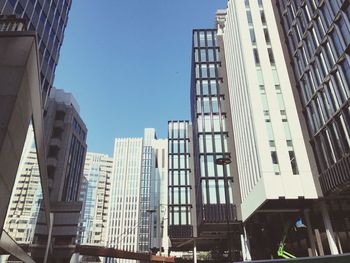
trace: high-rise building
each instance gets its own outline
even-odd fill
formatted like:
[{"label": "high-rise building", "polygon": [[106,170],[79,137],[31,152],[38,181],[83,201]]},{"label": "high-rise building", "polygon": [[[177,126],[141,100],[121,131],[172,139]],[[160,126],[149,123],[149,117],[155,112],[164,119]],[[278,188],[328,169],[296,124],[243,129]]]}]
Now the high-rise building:
[{"label": "high-rise building", "polygon": [[28,245],[34,243],[34,235],[43,196],[42,195],[42,189],[39,169],[36,149],[34,139],[34,135],[32,127],[28,131],[26,141],[17,173],[8,210],[4,227],[5,231],[19,244],[24,245]]},{"label": "high-rise building", "polygon": [[305,116],[310,137],[310,141],[316,157],[318,170],[320,174],[320,181],[324,194],[336,194],[347,189],[350,185],[349,167],[350,161],[349,157],[350,147],[350,122],[349,107],[347,102],[350,97],[350,54],[349,50],[350,42],[350,7],[349,2],[344,0],[324,1],[317,1],[311,0],[306,2],[273,1],[276,5],[277,17],[287,44],[286,55],[289,51],[289,57],[294,74],[296,89],[300,96],[302,108]]},{"label": "high-rise building", "polygon": [[[194,192],[192,188],[194,184],[193,178],[193,172],[190,172],[193,168],[191,153],[192,153],[192,145],[190,141],[192,134],[191,124],[187,121],[169,121],[168,124],[168,234],[171,241],[172,250],[177,251],[176,246],[189,240],[195,235],[193,226],[196,214],[194,213],[195,209],[195,201],[193,197]],[[183,247],[179,250],[189,250],[193,247],[193,243],[191,242],[185,247]]]},{"label": "high-rise building", "polygon": [[237,163],[242,201],[242,221],[247,220],[258,208],[281,198],[296,200],[302,197],[306,199],[317,199],[320,194],[316,186],[318,181],[316,171],[312,171],[299,121],[296,106],[293,97],[292,90],[277,30],[272,11],[271,3],[266,3],[262,1],[229,1],[228,5],[226,19],[223,30],[219,32],[223,40],[227,74],[227,81],[231,110],[235,147],[237,155]]},{"label": "high-rise building", "polygon": [[[241,198],[241,210],[244,229],[250,237],[251,251],[248,250],[249,245],[242,241],[243,259],[249,259],[251,255],[256,259],[276,257],[278,247],[271,245],[280,242],[286,224],[302,217],[306,220],[310,229],[307,233],[308,243],[304,246],[296,246],[302,237],[296,236],[288,241],[294,253],[300,256],[329,254],[337,254],[341,249],[341,235],[334,232],[334,228],[341,229],[336,225],[332,225],[327,207],[319,198],[323,196],[321,189],[315,160],[309,144],[298,96],[293,87],[294,83],[293,77],[288,70],[283,41],[275,17],[276,13],[275,2],[247,0],[243,1],[233,0],[228,2],[228,9],[218,14],[218,39],[223,60],[226,67],[224,78],[229,94],[236,156]],[[316,38],[314,26],[324,18],[315,14],[313,23],[306,25],[304,20],[306,13],[296,9],[296,3],[289,1],[278,1],[285,19],[289,24],[285,26],[290,41],[301,40],[292,47],[297,47],[298,51],[293,53],[297,62],[295,67],[300,67],[300,56],[307,56],[305,50],[314,44],[307,41],[307,37]],[[307,78],[312,75],[312,83],[316,83],[314,77],[323,70],[319,63],[324,63],[321,46],[314,50],[316,55],[306,68],[303,76]],[[315,101],[308,101],[310,117],[309,129],[316,118],[314,108],[320,101],[314,96]],[[306,10],[310,7],[311,1],[305,1],[300,5]],[[335,155],[333,148],[329,148],[322,154]],[[319,237],[324,234],[327,238],[327,245]],[[328,8],[330,4],[325,1],[319,4]],[[330,140],[330,131],[326,130],[324,135]],[[336,79],[339,74],[334,70],[335,76],[330,77]],[[333,5],[340,8],[339,1]],[[292,14],[295,18],[294,22],[290,19]],[[341,11],[336,19],[341,19]],[[343,89],[341,82],[337,88]],[[299,49],[304,44],[305,49]],[[303,93],[307,88],[301,88]],[[260,244],[267,244],[264,248]],[[305,30],[302,35],[302,26]],[[322,152],[317,150],[318,155]]]},{"label": "high-rise building", "polygon": [[41,79],[41,86],[43,103],[45,103],[53,83],[55,69],[57,65],[59,57],[59,53],[63,40],[65,28],[67,24],[68,16],[72,1],[70,0],[53,0],[49,1],[39,0],[24,1],[18,0],[0,0],[0,15],[15,15],[24,19],[28,31],[36,31],[38,36],[39,62],[41,71],[40,75]]},{"label": "high-rise building", "polygon": [[[109,207],[109,224],[108,231],[107,246],[129,251],[142,252],[147,252],[152,248],[160,249],[160,245],[165,244],[167,247],[167,241],[162,240],[161,224],[166,218],[162,210],[160,185],[165,183],[160,179],[164,179],[167,162],[163,159],[167,156],[166,148],[166,142],[156,139],[155,129],[146,127],[143,138],[116,138],[115,143],[113,162],[113,170],[111,178],[111,195]],[[107,259],[107,262],[115,262],[115,259]],[[128,262],[131,260],[122,260],[122,262]]]},{"label": "high-rise building", "polygon": [[156,198],[160,196],[155,192],[157,188],[156,172],[155,167],[156,159],[155,152],[152,145],[156,137],[155,129],[151,128],[145,128],[142,149],[142,156],[140,189],[140,193],[139,234],[139,251],[146,252],[150,251],[151,245],[151,236],[150,238],[151,233],[153,218],[156,214],[156,210],[155,210],[157,202]]},{"label": "high-rise building", "polygon": [[79,243],[84,244],[101,246],[105,246],[107,242],[108,218],[108,207],[110,196],[110,182],[113,164],[113,159],[107,155],[98,153],[90,153],[88,152],[86,156],[84,168],[84,183],[81,184],[80,193],[80,199],[83,203],[82,215],[80,221],[81,234]]},{"label": "high-rise building", "polygon": [[[217,29],[193,29],[192,56],[191,103],[191,113],[193,128],[193,149],[195,184],[197,222],[198,236],[197,243],[198,249],[216,249],[222,255],[227,250],[229,258],[232,256],[234,244],[233,233],[236,229],[235,222],[239,217],[240,194],[238,184],[232,184],[237,175],[236,168],[233,163],[221,162],[223,160],[236,160],[233,150],[233,140],[229,102],[223,82],[223,69],[224,65],[217,37]],[[215,239],[215,244],[211,241]]]},{"label": "high-rise building", "polygon": [[[157,187],[153,192],[156,194],[153,194],[155,200],[153,202],[156,212],[152,221],[153,227],[150,228],[152,229],[151,236],[151,248],[155,247],[160,249],[161,254],[167,256],[169,249],[168,226],[169,221],[168,218],[168,139],[157,139],[153,141],[152,145],[154,149],[156,161],[155,166],[155,170],[158,175],[156,175],[156,179],[159,179],[159,183],[155,184]],[[155,193],[158,189],[159,193]]]},{"label": "high-rise building", "polygon": [[[142,158],[142,146],[143,138],[117,138],[115,142],[113,162],[114,162],[111,184],[112,188],[109,211],[109,222],[107,246],[130,251],[138,251],[139,231],[138,227],[139,223],[140,197],[141,168]],[[114,262],[113,258],[108,262]],[[123,260],[123,262],[128,262],[127,260]]]},{"label": "high-rise building", "polygon": [[84,163],[87,147],[86,143],[87,129],[79,114],[80,108],[72,94],[58,89],[52,88],[45,112],[45,136],[47,139],[47,160],[50,196],[50,200],[55,201],[62,201],[71,202],[78,201],[79,193],[79,184],[83,174]]}]

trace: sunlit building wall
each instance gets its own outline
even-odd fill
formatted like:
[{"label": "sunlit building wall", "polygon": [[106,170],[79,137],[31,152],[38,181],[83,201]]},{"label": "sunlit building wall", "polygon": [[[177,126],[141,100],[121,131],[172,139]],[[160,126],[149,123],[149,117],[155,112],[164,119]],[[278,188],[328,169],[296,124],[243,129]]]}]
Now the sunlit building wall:
[{"label": "sunlit building wall", "polygon": [[298,198],[315,199],[319,197],[317,171],[310,164],[294,100],[291,86],[276,24],[274,18],[273,10],[270,1],[239,1],[233,0],[228,2],[226,19],[219,24],[219,34],[223,36],[223,41],[227,72],[227,79],[232,117],[232,121],[242,202],[242,219],[245,220],[267,201],[282,198],[298,200]]},{"label": "sunlit building wall", "polygon": [[107,242],[108,218],[108,203],[109,205],[111,187],[110,182],[113,164],[113,158],[112,158],[105,154],[87,152],[84,169],[84,176],[86,180],[81,189],[81,199],[84,203],[82,213],[80,225],[82,232],[80,239],[80,244],[85,244],[101,246],[105,246]]},{"label": "sunlit building wall", "polygon": [[67,25],[68,15],[72,2],[71,0],[55,0],[51,1],[37,0],[28,1],[14,0],[0,0],[0,15],[16,15],[19,17],[24,19],[27,25],[27,31],[37,31],[38,40],[39,60],[41,82],[42,97],[44,103],[46,101],[53,84],[54,78],[54,74],[59,58],[59,54],[63,41],[64,35],[64,31]]}]

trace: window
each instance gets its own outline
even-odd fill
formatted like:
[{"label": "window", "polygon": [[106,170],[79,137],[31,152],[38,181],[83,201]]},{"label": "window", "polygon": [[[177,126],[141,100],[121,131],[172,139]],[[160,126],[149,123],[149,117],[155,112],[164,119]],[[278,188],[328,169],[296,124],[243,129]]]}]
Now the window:
[{"label": "window", "polygon": [[253,24],[251,12],[252,11],[248,10],[246,11],[248,22],[251,26]]},{"label": "window", "polygon": [[335,48],[335,51],[338,57],[341,55],[344,50],[342,44],[341,44],[339,36],[335,28],[330,34],[332,40]]},{"label": "window", "polygon": [[210,177],[215,177],[214,162],[214,160],[213,155],[207,155],[207,166],[208,172],[207,176]]},{"label": "window", "polygon": [[210,113],[210,102],[208,97],[204,97],[203,100],[203,112],[206,113]]},{"label": "window", "polygon": [[207,60],[206,54],[206,50],[205,49],[201,49],[200,52],[200,58],[201,62],[206,62]]},{"label": "window", "polygon": [[209,77],[211,78],[215,78],[216,77],[215,66],[214,64],[209,64]]},{"label": "window", "polygon": [[202,83],[202,88],[203,92],[202,94],[203,96],[207,96],[209,94],[208,87],[208,82],[207,80],[203,80]]},{"label": "window", "polygon": [[266,43],[268,44],[272,43],[270,41],[270,38],[269,33],[267,28],[264,28],[264,32],[265,38]]},{"label": "window", "polygon": [[217,113],[219,112],[218,99],[217,97],[212,97],[212,111],[213,113]]},{"label": "window", "polygon": [[213,118],[213,131],[216,132],[220,132],[220,122],[219,115],[214,115]]},{"label": "window", "polygon": [[272,48],[268,48],[268,53],[270,62],[273,66],[275,63],[275,61],[273,53]]},{"label": "window", "polygon": [[212,136],[210,134],[206,134],[205,136],[206,152],[213,152],[213,147]]},{"label": "window", "polygon": [[345,43],[348,44],[349,44],[350,38],[350,30],[348,26],[346,24],[344,17],[341,17],[339,20],[338,24]]},{"label": "window", "polygon": [[223,151],[222,146],[221,135],[217,134],[214,135],[215,147],[215,152],[221,152]]},{"label": "window", "polygon": [[210,204],[217,204],[216,187],[216,185],[215,180],[208,180],[209,196],[210,200]]},{"label": "window", "polygon": [[252,44],[255,45],[256,44],[256,40],[255,33],[253,28],[248,29],[250,30],[250,36]]},{"label": "window", "polygon": [[203,64],[201,66],[201,77],[203,78],[207,78],[208,76],[207,67],[208,69],[207,65]]},{"label": "window", "polygon": [[347,83],[348,92],[349,92],[350,84],[350,69],[349,62],[346,57],[340,65],[343,72],[345,78],[345,82]]},{"label": "window", "polygon": [[253,51],[255,63],[256,65],[260,65],[260,61],[258,52],[257,48],[254,48]]},{"label": "window", "polygon": [[266,25],[266,18],[263,10],[260,10],[261,22],[262,20],[263,25]]},{"label": "window", "polygon": [[215,61],[214,56],[214,50],[212,49],[208,49],[208,61],[210,62],[214,62]]},{"label": "window", "polygon": [[211,130],[211,125],[210,116],[206,115],[208,116],[204,116],[204,127],[206,132],[210,132]]},{"label": "window", "polygon": [[275,174],[278,175],[280,174],[279,164],[278,161],[277,152],[275,151],[271,151],[271,156],[274,169]]},{"label": "window", "polygon": [[218,91],[217,93],[217,84],[216,80],[212,80],[211,79],[210,84],[211,95],[217,95]]}]

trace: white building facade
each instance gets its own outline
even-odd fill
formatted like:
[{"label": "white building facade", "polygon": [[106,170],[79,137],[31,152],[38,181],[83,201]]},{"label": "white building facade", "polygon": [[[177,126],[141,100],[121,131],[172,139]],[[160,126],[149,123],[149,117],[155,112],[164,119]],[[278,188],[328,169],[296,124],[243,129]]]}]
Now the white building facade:
[{"label": "white building facade", "polygon": [[[127,251],[142,252],[147,252],[152,248],[159,248],[163,247],[167,254],[168,249],[167,228],[167,213],[166,209],[167,205],[167,140],[157,140],[155,129],[151,128],[145,128],[143,138],[116,138],[115,143],[113,162],[113,169],[111,179],[111,199],[110,197],[108,216],[109,220],[107,246]],[[135,262],[131,260],[121,259],[117,262]],[[115,259],[107,259],[107,262],[115,262]]]},{"label": "white building facade", "polygon": [[[138,249],[139,230],[138,226],[140,197],[139,190],[140,190],[141,174],[142,146],[143,140],[142,138],[117,138],[115,141],[113,171],[111,181],[111,187],[112,187],[110,204],[109,209],[109,217],[108,240],[107,246],[129,251],[137,251]],[[121,262],[130,262],[127,260],[122,260]],[[112,259],[108,262],[114,262]]]},{"label": "white building facade", "polygon": [[320,194],[315,167],[311,167],[305,144],[286,66],[274,17],[271,1],[251,0],[242,1],[230,0],[228,4],[226,18],[219,24],[218,33],[223,39],[227,72],[227,82],[230,100],[235,145],[242,203],[241,204],[242,220],[244,221],[269,200],[288,199],[296,200],[300,198],[307,199],[317,199]]}]

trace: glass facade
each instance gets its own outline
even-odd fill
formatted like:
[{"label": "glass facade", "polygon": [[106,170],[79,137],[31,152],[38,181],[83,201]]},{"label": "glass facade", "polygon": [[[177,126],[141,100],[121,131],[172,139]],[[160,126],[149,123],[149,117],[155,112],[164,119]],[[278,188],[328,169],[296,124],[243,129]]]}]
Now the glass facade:
[{"label": "glass facade", "polygon": [[140,194],[140,198],[139,241],[139,251],[148,252],[151,246],[150,241],[151,230],[152,222],[156,213],[157,204],[154,203],[150,195],[154,196],[155,192],[154,191],[156,178],[155,177],[159,175],[155,173],[155,154],[154,150],[152,146],[152,142],[156,137],[154,129],[145,129],[145,134],[143,142],[141,173]]},{"label": "glass facade", "polygon": [[104,154],[88,153],[87,152],[84,169],[84,179],[81,184],[80,193],[80,200],[84,202],[80,224],[82,231],[79,242],[83,244],[99,245],[102,246],[106,244],[107,233],[107,221],[110,190],[110,179],[112,171],[113,159]]},{"label": "glass facade", "polygon": [[191,209],[192,208],[191,197],[191,185],[190,178],[191,174],[190,163],[190,151],[189,146],[190,136],[189,121],[168,121],[168,152],[169,150],[168,159],[168,208],[169,230],[169,234],[170,238],[183,237],[192,237],[192,232]]},{"label": "glass facade", "polygon": [[[230,156],[227,144],[228,136],[228,132],[226,124],[225,97],[221,87],[223,80],[220,74],[221,63],[220,58],[220,51],[217,42],[216,30],[199,30],[193,30],[192,84],[191,93],[193,136],[195,167],[194,167],[196,178],[197,212],[199,216],[199,222],[225,222],[233,219],[233,215],[232,185],[233,178],[230,174],[229,165],[216,165],[216,159]],[[229,203],[229,210],[226,208]]]},{"label": "glass facade", "polygon": [[52,86],[54,78],[54,74],[59,58],[59,53],[63,40],[64,31],[67,24],[68,15],[72,1],[70,0],[30,0],[25,1],[21,0],[0,0],[0,15],[17,15],[25,20],[27,24],[27,30],[37,32],[38,36],[39,61],[41,70],[42,96],[44,102],[45,102]]},{"label": "glass facade", "polygon": [[325,194],[330,193],[339,186],[350,181],[349,170],[350,160],[349,156],[350,142],[350,107],[348,102],[350,97],[350,52],[349,48],[350,40],[350,6],[348,1],[343,0],[321,1],[312,0],[308,1],[295,1],[281,0],[276,1],[287,43],[297,85],[309,131],[311,144],[315,154],[320,175],[321,186]]}]

